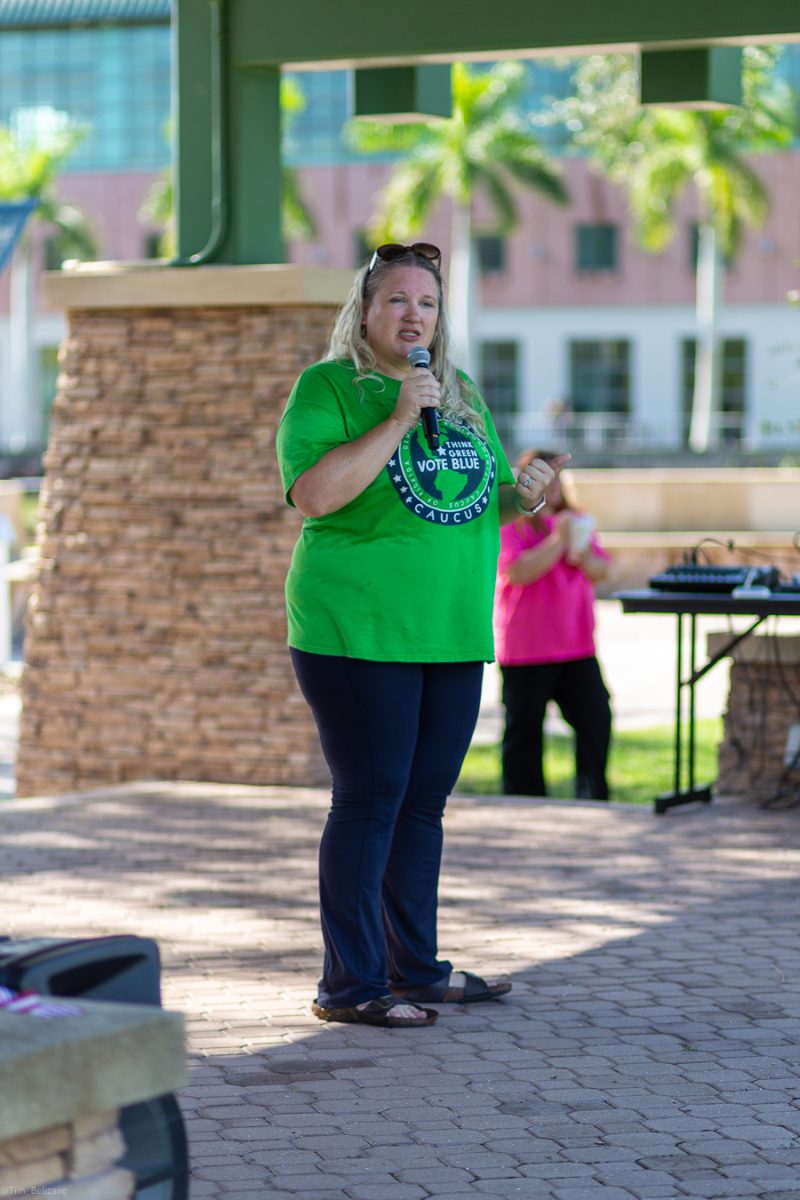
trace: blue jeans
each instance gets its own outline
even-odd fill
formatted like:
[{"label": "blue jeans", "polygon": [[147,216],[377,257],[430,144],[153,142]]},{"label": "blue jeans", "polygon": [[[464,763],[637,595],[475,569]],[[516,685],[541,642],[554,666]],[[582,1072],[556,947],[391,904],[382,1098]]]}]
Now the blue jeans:
[{"label": "blue jeans", "polygon": [[313,713],[333,780],[332,801],[320,847],[320,904],[325,954],[317,1001],[325,1007],[348,1007],[387,994],[391,985],[426,986],[449,974],[451,963],[437,958],[437,895],[442,846],[442,817],[448,795],[456,781],[474,729],[480,702],[483,663],[387,663],[290,651],[300,687]]}]

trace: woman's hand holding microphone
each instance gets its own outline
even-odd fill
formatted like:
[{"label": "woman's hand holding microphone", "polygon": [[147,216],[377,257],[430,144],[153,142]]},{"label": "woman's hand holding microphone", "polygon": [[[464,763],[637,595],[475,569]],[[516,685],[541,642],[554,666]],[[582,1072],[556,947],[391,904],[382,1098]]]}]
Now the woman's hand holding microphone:
[{"label": "woman's hand holding microphone", "polygon": [[403,380],[391,419],[401,426],[404,434],[418,424],[425,408],[438,408],[440,403],[441,387],[435,376],[427,368],[416,368]]}]

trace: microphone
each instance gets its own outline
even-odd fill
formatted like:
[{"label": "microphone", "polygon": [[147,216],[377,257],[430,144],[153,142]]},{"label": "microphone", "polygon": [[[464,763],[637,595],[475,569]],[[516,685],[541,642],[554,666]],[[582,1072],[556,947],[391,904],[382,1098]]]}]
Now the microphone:
[{"label": "microphone", "polygon": [[[436,408],[424,407],[422,411],[422,422],[426,440],[431,451],[438,451],[440,444],[439,417]],[[411,367],[428,368],[430,363],[431,357],[429,350],[421,346],[413,346],[406,356]]]}]

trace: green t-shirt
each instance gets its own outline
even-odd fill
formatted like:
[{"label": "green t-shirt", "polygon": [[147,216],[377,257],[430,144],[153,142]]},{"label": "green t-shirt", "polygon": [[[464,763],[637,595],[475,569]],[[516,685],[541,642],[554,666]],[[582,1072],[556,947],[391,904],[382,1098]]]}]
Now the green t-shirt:
[{"label": "green t-shirt", "polygon": [[[344,507],[323,517],[305,518],[287,578],[286,593],[290,646],[307,652],[382,661],[433,662],[487,661],[493,658],[491,614],[499,544],[498,483],[513,483],[513,476],[485,405],[486,439],[471,428],[440,418],[441,447],[431,454],[419,425],[404,436],[397,451],[364,491]],[[379,375],[357,382],[350,362],[321,362],[305,370],[295,384],[277,434],[277,452],[285,492],[330,449],[359,437],[392,414],[402,381]]]}]

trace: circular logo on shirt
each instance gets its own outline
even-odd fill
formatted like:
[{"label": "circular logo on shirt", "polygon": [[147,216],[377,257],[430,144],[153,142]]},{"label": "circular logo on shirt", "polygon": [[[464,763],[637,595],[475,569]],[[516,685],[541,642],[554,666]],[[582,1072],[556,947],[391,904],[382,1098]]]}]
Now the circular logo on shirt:
[{"label": "circular logo on shirt", "polygon": [[491,448],[470,426],[455,423],[440,417],[440,446],[438,451],[431,451],[419,425],[404,436],[396,454],[386,466],[389,478],[399,497],[411,513],[420,518],[441,525],[463,525],[480,516],[486,511],[496,473],[496,462]]}]

